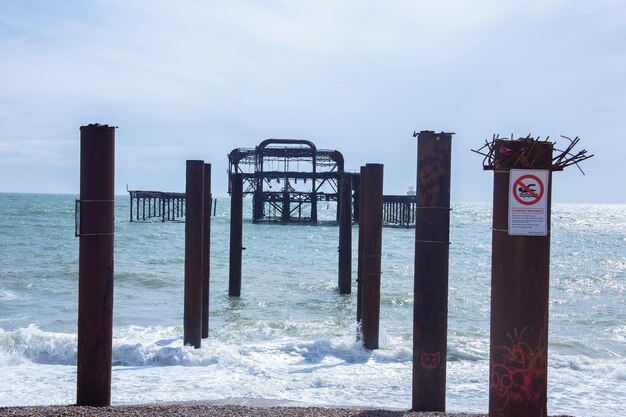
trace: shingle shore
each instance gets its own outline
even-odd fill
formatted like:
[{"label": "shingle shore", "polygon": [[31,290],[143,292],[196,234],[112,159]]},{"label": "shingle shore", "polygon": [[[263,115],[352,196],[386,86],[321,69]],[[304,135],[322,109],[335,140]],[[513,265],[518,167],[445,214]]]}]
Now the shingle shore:
[{"label": "shingle shore", "polygon": [[[129,405],[106,407],[52,406],[14,407],[0,408],[0,417],[41,417],[56,416],[73,417],[85,416],[108,417],[146,417],[150,416],[199,417],[203,416],[230,417],[266,416],[273,417],[431,417],[487,417],[487,414],[455,413],[427,412],[413,412],[409,411],[361,408],[355,408],[274,406],[266,407],[242,405],[221,405],[206,403],[178,403],[174,404],[144,405]],[[557,417],[572,417],[570,416],[553,416]]]},{"label": "shingle shore", "polygon": [[89,407],[66,406],[30,407],[0,408],[0,416],[28,417],[61,416],[67,417],[82,416],[115,417],[173,416],[190,417],[210,416],[223,417],[265,416],[276,417],[371,417],[377,416],[386,417],[401,417],[405,416],[434,417],[452,416],[459,417],[481,417],[485,415],[473,414],[415,413],[407,411],[401,411],[349,408],[297,407],[255,407],[235,405],[223,405],[197,404],[191,405],[177,404],[175,405],[140,405],[105,407],[101,408]]}]

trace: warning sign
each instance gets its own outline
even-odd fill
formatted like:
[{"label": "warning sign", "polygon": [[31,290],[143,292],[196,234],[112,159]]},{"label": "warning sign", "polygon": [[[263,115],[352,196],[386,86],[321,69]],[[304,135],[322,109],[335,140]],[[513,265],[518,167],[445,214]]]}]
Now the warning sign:
[{"label": "warning sign", "polygon": [[543,236],[547,236],[547,193],[549,177],[549,171],[542,170],[514,169],[510,171],[509,192],[509,214],[508,223],[509,235]]}]

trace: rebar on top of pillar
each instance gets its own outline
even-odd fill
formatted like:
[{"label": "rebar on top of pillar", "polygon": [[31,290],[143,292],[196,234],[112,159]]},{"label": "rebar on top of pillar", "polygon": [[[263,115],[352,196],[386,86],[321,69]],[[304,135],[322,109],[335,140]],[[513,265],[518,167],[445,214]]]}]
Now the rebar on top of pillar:
[{"label": "rebar on top of pillar", "polygon": [[416,212],[414,290],[412,411],[445,411],[447,335],[449,235],[450,213],[451,143],[452,133],[423,131],[416,134],[418,143],[417,160],[417,201]]},{"label": "rebar on top of pillar", "polygon": [[80,189],[79,224],[77,232],[79,239],[79,285],[77,363],[77,405],[103,407],[111,404],[112,330],[114,275],[114,176],[115,154],[115,127],[97,124],[80,127]]},{"label": "rebar on top of pillar", "polygon": [[203,242],[204,186],[204,162],[200,160],[187,160],[186,165],[186,195],[185,250],[185,277],[184,300],[184,345],[190,344],[197,348],[201,348],[202,322],[203,264]]}]

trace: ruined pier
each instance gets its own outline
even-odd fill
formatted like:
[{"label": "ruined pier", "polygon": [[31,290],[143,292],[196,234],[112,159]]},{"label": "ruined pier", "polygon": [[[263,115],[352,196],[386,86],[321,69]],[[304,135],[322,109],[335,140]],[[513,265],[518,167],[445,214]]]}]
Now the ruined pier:
[{"label": "ruined pier", "polygon": [[243,178],[243,195],[253,195],[253,222],[306,223],[318,223],[317,206],[318,201],[338,201],[340,176],[344,171],[344,159],[342,154],[337,150],[318,149],[312,141],[301,139],[266,139],[254,148],[235,148],[229,154],[229,195],[232,190],[232,176],[240,173]]},{"label": "ruined pier", "polygon": [[130,222],[155,221],[184,221],[185,217],[185,193],[153,191],[138,191],[128,190],[130,197]]}]

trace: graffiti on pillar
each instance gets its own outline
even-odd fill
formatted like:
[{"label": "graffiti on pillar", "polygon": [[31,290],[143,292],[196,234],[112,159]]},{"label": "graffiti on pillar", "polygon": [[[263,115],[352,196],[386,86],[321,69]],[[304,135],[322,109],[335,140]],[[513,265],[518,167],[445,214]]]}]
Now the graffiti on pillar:
[{"label": "graffiti on pillar", "polygon": [[428,353],[424,351],[421,351],[420,356],[420,362],[421,366],[425,369],[434,369],[438,367],[441,362],[441,352],[432,353]]},{"label": "graffiti on pillar", "polygon": [[498,348],[502,351],[499,361],[493,359],[490,371],[490,389],[494,389],[498,396],[505,400],[504,409],[512,402],[519,403],[524,403],[530,406],[541,408],[542,393],[545,392],[546,374],[546,348],[541,346],[534,348],[524,341],[525,328],[519,334],[516,330],[508,336],[512,344]]}]

